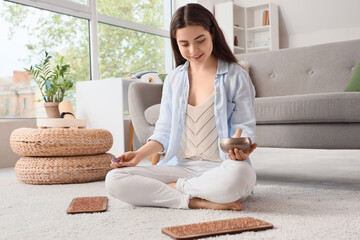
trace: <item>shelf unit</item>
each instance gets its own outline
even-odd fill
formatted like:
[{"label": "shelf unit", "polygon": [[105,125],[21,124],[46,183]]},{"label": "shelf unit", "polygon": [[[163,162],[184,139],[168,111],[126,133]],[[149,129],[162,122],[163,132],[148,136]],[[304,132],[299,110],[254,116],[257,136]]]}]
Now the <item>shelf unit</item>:
[{"label": "shelf unit", "polygon": [[[243,7],[233,3],[234,2],[223,2],[215,5],[215,16],[220,26],[224,33],[227,43],[235,55],[240,54],[261,51],[270,51],[279,49],[279,42],[278,11],[277,4],[269,3],[248,7]],[[263,25],[263,17],[264,11],[268,11],[269,25]],[[235,36],[239,46],[235,46]]]},{"label": "shelf unit", "polygon": [[[279,42],[278,19],[278,9],[276,5],[272,3],[265,4],[249,7],[246,8],[246,37],[247,35],[246,47],[247,53],[251,52],[276,50],[279,49]],[[263,26],[263,13],[267,10],[269,14],[269,25]]]},{"label": "shelf unit", "polygon": [[[237,5],[233,4],[233,2],[223,2],[225,3],[215,4],[215,16],[220,27],[223,31],[227,42],[231,50],[236,54],[246,53],[245,23],[245,8],[241,7]],[[220,15],[222,17],[216,17]]]}]

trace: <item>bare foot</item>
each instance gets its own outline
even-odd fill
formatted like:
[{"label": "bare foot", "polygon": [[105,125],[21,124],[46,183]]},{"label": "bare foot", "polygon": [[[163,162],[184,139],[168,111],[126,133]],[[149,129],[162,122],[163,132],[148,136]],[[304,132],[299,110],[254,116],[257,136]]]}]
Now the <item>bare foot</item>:
[{"label": "bare foot", "polygon": [[205,209],[224,210],[229,210],[240,211],[242,210],[242,206],[240,202],[238,201],[227,203],[221,204],[223,203],[217,203],[202,199],[198,198],[194,198],[189,200],[189,208],[195,208],[193,209],[201,208]]}]

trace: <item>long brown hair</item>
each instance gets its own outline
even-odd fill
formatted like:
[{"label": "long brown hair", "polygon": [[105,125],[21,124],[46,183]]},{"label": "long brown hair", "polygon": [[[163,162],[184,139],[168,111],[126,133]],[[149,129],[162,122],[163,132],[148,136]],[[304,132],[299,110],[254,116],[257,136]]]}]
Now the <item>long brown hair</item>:
[{"label": "long brown hair", "polygon": [[223,33],[218,24],[213,14],[200,4],[188,4],[184,6],[179,8],[174,14],[171,21],[170,28],[170,34],[172,49],[174,54],[176,66],[186,63],[186,59],[182,57],[176,39],[176,31],[187,26],[195,25],[199,25],[208,31],[214,36],[213,41],[213,50],[212,54],[216,57],[225,61],[230,62],[237,63],[237,60],[227,44]]}]

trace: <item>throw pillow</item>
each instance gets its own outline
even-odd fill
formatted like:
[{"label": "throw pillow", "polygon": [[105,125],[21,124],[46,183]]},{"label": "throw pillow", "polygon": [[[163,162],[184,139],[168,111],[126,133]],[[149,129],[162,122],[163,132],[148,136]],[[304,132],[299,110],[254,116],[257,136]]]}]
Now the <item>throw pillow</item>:
[{"label": "throw pillow", "polygon": [[160,109],[160,104],[156,104],[152,106],[151,106],[145,110],[144,114],[145,116],[146,121],[151,125],[155,125],[155,124],[159,117]]},{"label": "throw pillow", "polygon": [[350,81],[348,85],[347,86],[344,91],[347,92],[360,91],[360,62],[359,62]]}]

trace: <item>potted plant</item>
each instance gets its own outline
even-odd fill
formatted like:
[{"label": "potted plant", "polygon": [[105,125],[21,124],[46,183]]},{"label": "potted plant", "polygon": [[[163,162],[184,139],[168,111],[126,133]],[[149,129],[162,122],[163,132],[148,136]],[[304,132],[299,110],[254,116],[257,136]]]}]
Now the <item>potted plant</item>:
[{"label": "potted plant", "polygon": [[63,63],[64,56],[59,56],[58,60],[54,63],[51,62],[52,56],[46,51],[45,51],[42,58],[38,64],[30,66],[29,70],[25,68],[25,69],[29,74],[32,79],[36,82],[39,88],[43,98],[46,111],[48,118],[59,118],[60,116],[58,108],[59,103],[64,100],[63,99],[67,91],[73,87],[74,83],[68,76],[70,69],[70,65]]}]

